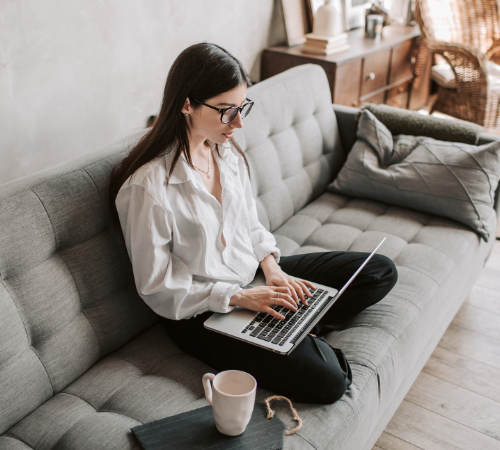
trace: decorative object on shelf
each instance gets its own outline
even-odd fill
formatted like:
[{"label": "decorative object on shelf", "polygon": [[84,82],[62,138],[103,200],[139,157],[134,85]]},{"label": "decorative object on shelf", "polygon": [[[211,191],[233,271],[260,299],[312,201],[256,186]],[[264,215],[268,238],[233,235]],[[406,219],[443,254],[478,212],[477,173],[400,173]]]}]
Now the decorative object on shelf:
[{"label": "decorative object on shelf", "polygon": [[314,21],[313,33],[306,34],[306,43],[302,49],[302,52],[324,55],[328,55],[348,50],[350,47],[347,41],[347,34],[345,31],[344,17],[341,0],[326,0],[323,6],[318,8]]},{"label": "decorative object on shelf", "polygon": [[309,30],[312,31],[314,23],[314,19],[316,15],[317,10],[325,3],[325,0],[306,0],[306,11],[308,19],[309,25]]},{"label": "decorative object on shelf", "polygon": [[372,1],[360,0],[343,0],[344,11],[346,27],[347,31],[360,27],[364,27],[365,23],[365,13],[366,9],[372,5]]},{"label": "decorative object on shelf", "polygon": [[306,36],[307,40],[305,45],[300,49],[304,53],[308,53],[320,55],[329,55],[345,51],[350,49],[347,33],[342,33],[333,37],[315,35],[312,33],[307,35]]},{"label": "decorative object on shelf", "polygon": [[310,30],[307,16],[305,0],[281,0],[288,46],[293,46],[303,44],[306,40],[305,36]]},{"label": "decorative object on shelf", "polygon": [[343,10],[341,0],[326,0],[323,6],[320,7],[317,12],[315,17],[313,29],[313,35],[328,36],[334,37],[344,32]]},{"label": "decorative object on shelf", "polygon": [[[345,31],[347,31],[364,26],[365,20],[365,10],[372,5],[372,1],[362,0],[341,0],[341,3],[344,14]],[[306,5],[307,15],[311,29],[312,29],[317,12],[321,6],[325,4],[325,0],[306,0]],[[380,0],[376,0],[377,5]]]},{"label": "decorative object on shelf", "polygon": [[382,34],[383,22],[383,16],[376,14],[369,14],[366,18],[365,34],[367,38],[376,39],[380,39]]},{"label": "decorative object on shelf", "polygon": [[[389,15],[389,10],[383,6],[383,2],[379,0],[374,3],[368,8],[365,11],[365,17],[371,14],[377,14],[383,16],[383,27],[390,25],[392,22],[392,20]],[[367,31],[366,26],[366,18],[365,21],[365,32]]]},{"label": "decorative object on shelf", "polygon": [[412,26],[416,24],[413,13],[414,8],[415,0],[393,0],[390,6],[389,13],[390,19],[395,23],[402,25],[408,26]]}]

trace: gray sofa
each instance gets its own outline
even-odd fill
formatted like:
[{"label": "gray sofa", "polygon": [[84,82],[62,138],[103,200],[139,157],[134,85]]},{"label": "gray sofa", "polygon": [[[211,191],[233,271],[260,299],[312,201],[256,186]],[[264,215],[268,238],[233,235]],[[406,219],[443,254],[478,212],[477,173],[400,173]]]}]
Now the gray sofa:
[{"label": "gray sofa", "polygon": [[[120,231],[110,227],[108,219],[107,186],[111,167],[124,155],[127,145],[125,141],[0,187],[0,449],[123,449],[139,447],[130,430],[134,426],[207,405],[200,378],[212,368],[179,350],[165,334],[156,317],[136,294],[131,268]],[[237,137],[252,167],[251,177],[261,222],[274,233],[283,255],[330,250],[372,250],[384,235],[388,237],[380,252],[395,260],[399,273],[398,283],[385,299],[356,317],[345,329],[326,335],[329,343],[344,350],[353,371],[353,385],[339,401],[331,405],[295,404],[304,426],[297,434],[285,437],[285,449],[320,449],[369,450],[375,443],[470,290],[490,252],[494,239],[486,243],[464,225],[443,218],[375,201],[345,197],[325,190],[341,167],[355,137],[354,109],[331,106],[327,79],[321,67],[306,64],[255,85],[247,94],[256,104]],[[286,408],[278,406],[278,415],[289,428],[295,426]],[[258,402],[272,393],[258,389]]]}]

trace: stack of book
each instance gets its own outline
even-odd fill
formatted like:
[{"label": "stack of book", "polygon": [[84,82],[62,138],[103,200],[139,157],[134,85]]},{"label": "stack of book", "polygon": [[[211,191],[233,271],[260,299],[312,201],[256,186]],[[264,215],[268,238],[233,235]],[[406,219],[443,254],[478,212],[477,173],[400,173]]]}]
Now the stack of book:
[{"label": "stack of book", "polygon": [[316,35],[312,33],[306,34],[306,42],[302,48],[302,52],[307,53],[323,55],[328,55],[348,50],[350,47],[347,41],[348,36],[347,33],[342,33],[332,37]]}]

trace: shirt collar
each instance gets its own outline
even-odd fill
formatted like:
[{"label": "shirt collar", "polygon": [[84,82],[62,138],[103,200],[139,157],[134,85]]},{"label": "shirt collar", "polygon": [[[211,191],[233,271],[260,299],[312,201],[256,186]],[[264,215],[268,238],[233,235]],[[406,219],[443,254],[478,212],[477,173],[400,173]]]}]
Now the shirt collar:
[{"label": "shirt collar", "polygon": [[[193,181],[193,170],[189,165],[183,153],[182,152],[170,178],[169,184],[176,184],[189,181]],[[238,160],[231,148],[232,146],[229,142],[219,145],[219,152],[222,158],[217,160],[223,162],[219,166],[219,170],[224,170],[224,168],[220,166],[225,164],[235,175],[238,173]],[[168,175],[174,156],[174,152],[170,151],[165,157],[165,161]],[[212,150],[215,150],[215,144],[209,141],[208,142]]]}]

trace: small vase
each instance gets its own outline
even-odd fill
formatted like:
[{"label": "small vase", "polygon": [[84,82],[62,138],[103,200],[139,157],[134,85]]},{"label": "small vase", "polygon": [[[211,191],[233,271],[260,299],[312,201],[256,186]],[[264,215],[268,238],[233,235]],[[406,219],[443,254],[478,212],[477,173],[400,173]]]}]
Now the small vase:
[{"label": "small vase", "polygon": [[326,0],[324,5],[317,10],[314,22],[313,33],[314,35],[330,37],[336,36],[344,32],[344,18],[341,0]]}]

